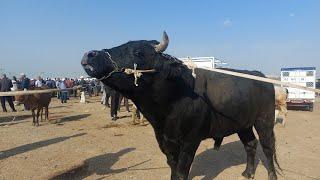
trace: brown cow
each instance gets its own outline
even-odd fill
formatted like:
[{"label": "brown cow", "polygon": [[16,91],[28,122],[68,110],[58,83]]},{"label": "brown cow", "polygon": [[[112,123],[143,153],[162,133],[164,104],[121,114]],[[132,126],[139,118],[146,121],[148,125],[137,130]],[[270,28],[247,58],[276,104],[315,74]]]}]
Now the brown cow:
[{"label": "brown cow", "polygon": [[[51,99],[52,93],[41,93],[37,94],[23,95],[15,96],[16,101],[17,101],[24,104],[28,107],[29,107],[32,112],[33,120],[33,125],[35,126],[39,126],[39,117],[41,111],[41,121],[44,119],[42,118],[43,112],[43,108],[45,108],[45,120],[48,120],[48,115],[49,113],[48,108],[51,101]],[[37,114],[35,114],[35,110],[37,110]]]}]

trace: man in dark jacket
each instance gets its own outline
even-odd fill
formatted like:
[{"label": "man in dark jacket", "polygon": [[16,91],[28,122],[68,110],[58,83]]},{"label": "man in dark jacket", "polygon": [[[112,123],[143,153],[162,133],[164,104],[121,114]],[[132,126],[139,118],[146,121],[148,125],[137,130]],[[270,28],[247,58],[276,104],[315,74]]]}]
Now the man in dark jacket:
[{"label": "man in dark jacket", "polygon": [[[27,76],[23,73],[21,73],[21,77],[20,78],[21,82],[21,86],[22,90],[29,90],[30,86],[30,79],[26,77]],[[24,110],[29,110],[29,108],[25,103],[24,106]]]},{"label": "man in dark jacket", "polygon": [[112,121],[116,121],[118,119],[117,112],[119,105],[119,103],[120,93],[114,90],[112,90],[110,94],[111,94],[111,115]]},{"label": "man in dark jacket", "polygon": [[[7,92],[11,91],[11,87],[13,87],[12,82],[9,78],[7,78],[5,74],[3,74],[1,79],[0,82],[0,92]],[[0,97],[1,99],[1,103],[3,111],[3,112],[7,112],[7,110],[5,105],[5,101],[6,99],[9,104],[13,112],[16,112],[15,107],[14,109],[13,98],[12,96],[2,96]]]},{"label": "man in dark jacket", "polygon": [[30,87],[30,79],[26,77],[26,75],[22,73],[21,76],[21,86],[24,91],[24,89],[28,90]]}]

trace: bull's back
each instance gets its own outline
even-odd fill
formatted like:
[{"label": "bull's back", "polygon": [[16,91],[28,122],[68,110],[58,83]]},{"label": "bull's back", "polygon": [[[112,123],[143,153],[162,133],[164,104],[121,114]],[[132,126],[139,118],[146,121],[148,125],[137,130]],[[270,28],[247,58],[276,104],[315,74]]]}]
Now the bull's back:
[{"label": "bull's back", "polygon": [[[258,117],[271,112],[274,107],[274,90],[272,84],[265,83],[239,77],[224,74],[201,69],[196,69],[197,79],[196,77],[195,89],[197,93],[207,99],[214,112],[224,116],[223,122],[229,121],[228,123],[238,126],[236,127],[251,126]],[[264,76],[263,74],[256,71],[250,71],[230,70],[232,71],[259,76]]]},{"label": "bull's back", "polygon": [[51,93],[42,93],[40,94],[35,94],[35,98],[37,99],[37,104],[42,107],[44,107],[49,106],[49,105],[51,101]]}]

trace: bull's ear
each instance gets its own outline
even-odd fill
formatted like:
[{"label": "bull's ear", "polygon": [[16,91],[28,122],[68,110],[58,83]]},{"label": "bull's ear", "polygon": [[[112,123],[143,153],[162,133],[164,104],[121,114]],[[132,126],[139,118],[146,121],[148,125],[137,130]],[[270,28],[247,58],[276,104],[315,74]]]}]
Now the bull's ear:
[{"label": "bull's ear", "polygon": [[162,40],[159,44],[155,45],[155,51],[158,52],[164,52],[167,48],[169,43],[169,39],[167,34],[164,30]]}]

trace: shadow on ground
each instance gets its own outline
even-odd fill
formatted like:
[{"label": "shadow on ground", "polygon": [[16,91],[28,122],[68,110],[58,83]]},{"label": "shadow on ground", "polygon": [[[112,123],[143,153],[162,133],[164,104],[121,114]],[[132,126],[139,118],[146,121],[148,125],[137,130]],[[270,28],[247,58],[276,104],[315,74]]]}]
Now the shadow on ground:
[{"label": "shadow on ground", "polygon": [[71,108],[67,106],[59,105],[61,106],[57,106],[49,107],[49,109],[62,108]]},{"label": "shadow on ground", "polygon": [[59,123],[74,121],[78,121],[85,118],[89,117],[92,114],[82,114],[80,115],[75,115],[71,116],[63,117],[63,115],[55,115],[51,116],[50,121],[57,121]]},{"label": "shadow on ground", "polygon": [[14,121],[21,121],[32,117],[32,116],[31,114],[25,115],[21,115],[17,114],[15,115],[5,116],[0,118],[0,123],[3,123],[12,122],[14,118]]},{"label": "shadow on ground", "polygon": [[[50,179],[54,180],[67,179],[71,180],[76,179],[83,179],[91,175],[95,174],[103,176],[110,176],[113,174],[121,173],[128,170],[130,168],[128,167],[117,169],[112,169],[111,167],[118,161],[120,157],[130,152],[135,150],[135,148],[126,148],[114,153],[108,153],[96,156],[88,159],[84,161],[84,163],[79,166],[61,173],[49,178]],[[140,162],[139,165],[141,164]]]},{"label": "shadow on ground", "polygon": [[51,139],[37,142],[32,143],[24,145],[18,147],[3,151],[0,151],[0,160],[13,156],[30,151],[47,146],[57,143],[67,140],[71,138],[77,137],[87,134],[85,133],[80,133],[70,136],[65,136]]},{"label": "shadow on ground", "polygon": [[[243,145],[240,140],[235,142],[231,142],[221,146],[220,150],[218,151],[211,149],[209,149],[197,155],[194,160],[190,174],[190,179],[192,179],[196,176],[203,176],[202,180],[210,180],[214,179],[223,171],[233,166],[237,166],[242,164],[246,164],[246,154]],[[258,145],[256,158],[255,163],[255,169],[262,158],[262,162],[264,162],[264,156],[260,147]],[[242,170],[239,176],[241,176]],[[243,171],[246,169],[244,167]]]},{"label": "shadow on ground", "polygon": [[[204,180],[210,180],[214,179],[223,171],[233,166],[241,165],[246,163],[246,154],[243,147],[241,141],[237,141],[226,144],[221,147],[219,151],[216,151],[212,149],[209,149],[200,154],[195,157],[190,174],[189,179],[192,179],[196,176],[202,176]],[[81,164],[77,166],[54,175],[49,178],[54,180],[65,179],[73,180],[74,179],[83,179],[90,176],[95,174],[98,175],[103,176],[101,179],[109,177],[115,174],[121,173],[127,171],[160,169],[169,167],[143,168],[142,169],[132,168],[143,164],[149,160],[138,163],[134,165],[118,169],[112,169],[111,167],[118,161],[121,156],[136,149],[134,148],[127,148],[114,153],[109,153],[96,156],[86,160]],[[260,147],[258,147],[255,168],[257,167],[258,163],[263,155]],[[239,177],[242,176],[240,172]]]}]

